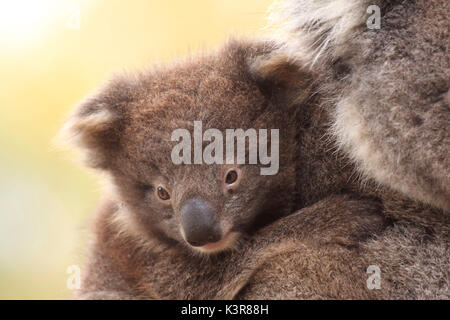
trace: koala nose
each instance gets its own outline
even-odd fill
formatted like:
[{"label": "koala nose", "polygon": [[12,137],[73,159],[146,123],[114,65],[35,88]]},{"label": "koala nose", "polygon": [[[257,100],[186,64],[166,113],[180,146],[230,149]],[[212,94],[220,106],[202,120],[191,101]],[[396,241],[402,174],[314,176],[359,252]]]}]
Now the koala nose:
[{"label": "koala nose", "polygon": [[188,199],[182,206],[180,211],[181,217],[181,222],[186,241],[193,246],[202,246],[208,243],[216,242],[221,239],[221,232],[218,220],[210,205],[207,202],[200,199]]}]

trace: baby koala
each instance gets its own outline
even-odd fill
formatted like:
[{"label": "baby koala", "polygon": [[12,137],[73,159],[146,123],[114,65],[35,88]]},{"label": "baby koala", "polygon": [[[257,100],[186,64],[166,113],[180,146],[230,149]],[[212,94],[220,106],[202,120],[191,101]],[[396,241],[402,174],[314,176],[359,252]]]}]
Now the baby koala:
[{"label": "baby koala", "polygon": [[[311,264],[326,281],[330,276],[329,266],[348,267],[341,277],[360,277],[365,271],[358,262],[358,243],[383,229],[382,208],[377,201],[346,196],[327,197],[334,193],[353,192],[339,187],[349,176],[341,173],[342,163],[329,157],[326,149],[319,147],[327,128],[326,113],[317,112],[312,93],[313,81],[307,74],[299,76],[298,67],[285,63],[264,63],[264,59],[273,49],[273,43],[232,40],[215,52],[180,61],[169,66],[158,66],[138,74],[117,76],[79,106],[65,127],[68,136],[84,151],[86,164],[105,173],[111,186],[97,215],[94,227],[95,238],[92,244],[79,297],[96,299],[169,298],[255,298],[259,294],[248,289],[255,273],[269,258],[289,252],[296,252],[294,260],[286,266],[294,273],[301,256],[317,263]],[[264,298],[317,297],[338,297],[336,288],[316,286],[319,291],[301,294],[298,282],[286,281],[265,294]],[[359,282],[346,281],[349,290],[340,291],[366,295],[362,276]],[[338,258],[351,256],[352,268]],[[305,208],[293,215],[294,210]]]}]

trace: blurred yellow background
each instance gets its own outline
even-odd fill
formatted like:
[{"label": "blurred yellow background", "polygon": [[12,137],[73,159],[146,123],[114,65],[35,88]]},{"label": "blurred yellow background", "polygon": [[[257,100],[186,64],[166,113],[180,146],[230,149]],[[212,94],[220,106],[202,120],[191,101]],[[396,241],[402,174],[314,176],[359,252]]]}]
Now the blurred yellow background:
[{"label": "blurred yellow background", "polygon": [[113,72],[136,69],[154,62],[170,60],[186,53],[216,46],[231,34],[261,34],[265,22],[265,13],[273,0],[133,0],[129,1],[111,0],[0,0],[0,299],[69,299],[72,293],[66,286],[68,265],[83,265],[89,218],[97,203],[99,195],[97,179],[71,161],[72,155],[55,148],[52,142],[69,111]]}]

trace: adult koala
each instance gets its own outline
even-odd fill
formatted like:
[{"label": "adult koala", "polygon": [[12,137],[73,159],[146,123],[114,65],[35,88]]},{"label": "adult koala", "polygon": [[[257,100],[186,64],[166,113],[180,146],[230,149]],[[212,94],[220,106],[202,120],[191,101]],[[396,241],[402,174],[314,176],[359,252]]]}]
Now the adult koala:
[{"label": "adult koala", "polygon": [[450,23],[448,19],[450,4],[447,0],[280,0],[272,7],[271,22],[282,45],[273,59],[288,58],[303,68],[307,67],[318,79],[323,108],[331,115],[330,141],[338,146],[338,154],[345,155],[356,165],[360,178],[395,190],[412,199],[426,203],[438,209],[442,218],[430,218],[425,211],[420,219],[408,218],[409,212],[398,212],[400,220],[379,238],[367,245],[367,259],[380,267],[385,281],[395,287],[390,298],[448,298],[449,270],[448,250],[449,246],[450,178],[450,91],[450,59],[448,55]]},{"label": "adult koala", "polygon": [[361,175],[400,192],[409,197],[442,209],[448,214],[450,210],[450,91],[450,59],[448,54],[450,22],[447,15],[450,11],[450,2],[446,0],[281,0],[275,4],[271,17],[279,32],[278,39],[286,40],[281,52],[304,66],[308,66],[320,78],[322,93],[331,99],[324,101],[324,107],[331,111],[333,116],[333,136],[338,145],[357,165]]}]

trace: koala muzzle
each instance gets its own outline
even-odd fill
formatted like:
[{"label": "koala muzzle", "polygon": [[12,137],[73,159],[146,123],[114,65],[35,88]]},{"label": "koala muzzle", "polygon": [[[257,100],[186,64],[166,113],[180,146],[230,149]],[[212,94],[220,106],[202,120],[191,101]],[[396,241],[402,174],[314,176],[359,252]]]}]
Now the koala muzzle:
[{"label": "koala muzzle", "polygon": [[222,236],[219,222],[209,203],[203,200],[194,198],[186,201],[182,204],[180,212],[181,214],[181,222],[184,233],[185,239],[190,245],[198,247],[210,243],[216,242],[220,240]]}]

